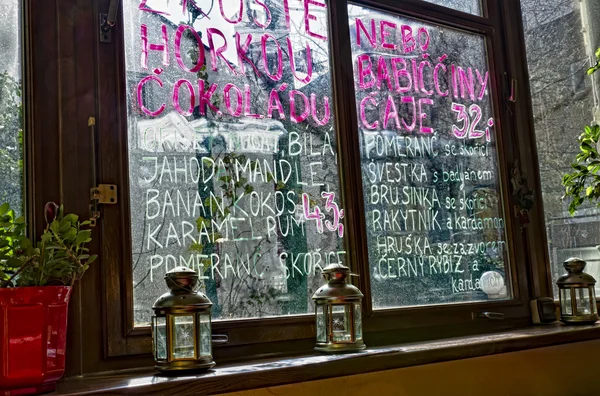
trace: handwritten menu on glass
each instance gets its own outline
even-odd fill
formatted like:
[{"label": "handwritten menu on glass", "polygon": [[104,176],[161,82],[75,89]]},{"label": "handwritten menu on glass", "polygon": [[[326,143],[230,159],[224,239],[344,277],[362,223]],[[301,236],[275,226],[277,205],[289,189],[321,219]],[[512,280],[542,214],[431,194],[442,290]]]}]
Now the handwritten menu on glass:
[{"label": "handwritten menu on glass", "polygon": [[484,37],[415,20],[377,12],[357,6],[349,6],[349,16],[361,151],[363,190],[365,200],[372,298],[375,308],[460,302],[509,297],[504,221],[500,195],[495,133],[490,93],[490,82]]},{"label": "handwritten menu on glass", "polygon": [[213,302],[213,316],[218,319],[239,319],[313,312],[311,296],[321,282],[320,271],[329,263],[343,262],[344,211],[340,201],[327,31],[327,4],[320,0],[271,1],[219,0],[209,1],[125,0],[124,9],[128,112],[128,137],[135,323],[141,325],[149,321],[153,301],[165,291],[164,273],[183,264],[199,272],[203,289]]}]

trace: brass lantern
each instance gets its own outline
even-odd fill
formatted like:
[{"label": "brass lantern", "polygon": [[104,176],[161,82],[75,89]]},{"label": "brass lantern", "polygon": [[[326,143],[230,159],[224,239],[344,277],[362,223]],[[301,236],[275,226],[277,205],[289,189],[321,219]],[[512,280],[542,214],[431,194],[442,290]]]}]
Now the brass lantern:
[{"label": "brass lantern", "polygon": [[325,352],[349,352],[362,350],[366,347],[362,338],[362,301],[363,295],[359,289],[353,285],[348,283],[348,279],[351,274],[349,268],[340,264],[331,264],[323,270],[323,275],[327,283],[318,289],[312,297],[315,302],[316,316],[316,329],[317,333],[315,350]]},{"label": "brass lantern", "polygon": [[595,287],[596,280],[590,275],[583,271],[586,265],[585,261],[579,258],[571,258],[562,263],[568,273],[560,277],[556,282],[559,289],[559,293],[561,316],[560,320],[566,324],[583,324],[596,322],[598,318],[595,295]]},{"label": "brass lantern", "polygon": [[185,267],[177,267],[166,273],[165,279],[170,291],[164,294],[156,300],[153,307],[154,315],[152,319],[153,347],[155,362],[155,368],[161,371],[199,370],[208,369],[215,365],[212,355],[211,316],[211,302],[203,293],[196,291],[198,284],[198,274],[192,269]]}]

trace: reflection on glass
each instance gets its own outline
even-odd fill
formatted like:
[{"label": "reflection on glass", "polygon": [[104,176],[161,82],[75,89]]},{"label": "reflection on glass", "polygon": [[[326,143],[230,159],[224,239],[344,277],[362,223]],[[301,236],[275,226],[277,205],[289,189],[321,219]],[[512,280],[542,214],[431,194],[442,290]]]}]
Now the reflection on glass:
[{"label": "reflection on glass", "polygon": [[327,342],[327,323],[325,309],[327,308],[324,306],[318,306],[316,310],[316,320],[317,338],[317,342]]},{"label": "reflection on glass", "polygon": [[593,313],[590,303],[589,294],[589,288],[576,288],[577,300],[577,311],[576,315],[589,315]]},{"label": "reflection on glass", "polygon": [[[572,217],[568,211],[569,201],[562,199],[565,191],[562,181],[564,175],[572,171],[571,165],[579,151],[578,139],[586,126],[598,121],[597,107],[599,94],[598,76],[586,76],[586,69],[591,65],[595,50],[600,46],[600,9],[598,1],[560,0],[521,0],[527,58],[529,71],[535,133],[548,244],[555,298],[559,297],[555,281],[564,273],[563,262],[570,257],[580,257],[588,262],[586,272],[600,280],[600,253],[597,247],[600,243],[600,210],[593,204],[583,204]],[[596,283],[596,290],[600,290],[600,283]]]},{"label": "reflection on glass", "polygon": [[200,352],[201,356],[207,356],[212,354],[212,339],[211,326],[210,315],[206,315],[198,314],[199,318],[199,328]]},{"label": "reflection on glass", "polygon": [[200,0],[175,1],[149,0],[142,5],[139,0],[123,0],[128,114],[128,147],[135,323],[138,327],[149,321],[151,304],[163,291],[162,275],[174,266],[185,265],[198,271],[203,280],[203,290],[213,303],[213,319],[235,319],[309,313],[314,311],[309,292],[320,285],[320,270],[329,263],[344,262],[343,235],[344,210],[340,201],[330,67],[326,1],[306,3],[310,16],[304,21],[304,7],[287,7],[288,1],[223,1],[211,8]]},{"label": "reflection on glass", "polygon": [[354,304],[354,314],[355,332],[355,336],[356,340],[361,340],[362,338],[362,309],[361,304]]},{"label": "reflection on glass", "polygon": [[453,9],[467,13],[482,16],[481,0],[423,0],[425,1]]},{"label": "reflection on glass", "polygon": [[573,314],[570,289],[561,289],[561,294],[560,298],[561,302],[561,310],[564,314],[568,315],[572,315]]},{"label": "reflection on glass", "polygon": [[166,327],[166,317],[154,317],[155,322],[155,326],[153,328],[154,332],[155,358],[158,360],[167,358]]},{"label": "reflection on glass", "polygon": [[17,0],[2,0],[0,4],[0,17],[3,27],[0,31],[0,82],[0,187],[0,203],[8,202],[19,218],[23,213],[24,187],[23,144],[23,106],[22,101],[23,97],[21,53],[22,2]]},{"label": "reflection on glass", "polygon": [[193,316],[189,315],[183,316],[173,316],[172,319],[174,323],[173,334],[173,358],[177,359],[188,358],[195,358],[194,337],[194,327]]},{"label": "reflection on glass", "polygon": [[365,203],[372,300],[375,309],[404,306],[439,304],[489,300],[488,295],[482,291],[480,279],[485,272],[495,271],[507,287],[507,291],[492,296],[503,299],[510,298],[511,291],[497,154],[496,134],[485,37],[357,6],[348,7],[361,150],[363,193]]},{"label": "reflection on glass", "polygon": [[352,341],[351,337],[350,320],[350,304],[343,305],[335,305],[331,306],[332,312],[332,320],[331,318],[332,327],[333,341]]}]

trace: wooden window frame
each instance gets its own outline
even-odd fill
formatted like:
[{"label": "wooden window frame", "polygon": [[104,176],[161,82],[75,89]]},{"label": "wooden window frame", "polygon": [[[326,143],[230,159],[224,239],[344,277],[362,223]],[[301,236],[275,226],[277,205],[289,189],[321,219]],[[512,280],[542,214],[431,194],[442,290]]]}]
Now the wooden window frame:
[{"label": "wooden window frame", "polygon": [[[43,212],[40,203],[51,200],[63,203],[68,209],[85,217],[91,184],[90,137],[87,120],[90,115],[97,119],[97,181],[119,185],[120,204],[104,207],[92,246],[101,257],[75,288],[71,302],[69,335],[68,375],[152,365],[150,328],[132,328],[132,275],[129,269],[131,240],[122,230],[128,230],[127,107],[125,91],[124,45],[120,18],[112,34],[112,45],[98,42],[99,14],[108,11],[109,0],[53,0],[46,9],[33,8],[27,20],[32,33],[31,53],[35,54],[31,75],[32,88],[30,125],[33,145],[32,187],[36,231],[43,229]],[[497,117],[498,163],[514,298],[508,301],[480,302],[380,310],[371,307],[363,195],[354,193],[362,190],[355,102],[353,75],[346,1],[330,0],[328,4],[329,34],[330,50],[340,179],[346,214],[346,246],[350,266],[361,274],[358,285],[364,293],[363,335],[368,346],[493,331],[530,323],[528,301],[535,296],[550,296],[551,290],[540,184],[524,53],[525,49],[519,3],[496,0],[484,0],[484,17],[471,15],[419,0],[356,0],[351,3],[486,35],[494,112]],[[213,334],[227,333],[231,343],[213,349],[218,362],[306,352],[314,347],[314,313],[299,316],[213,322]],[[533,182],[537,204],[531,214],[532,224],[522,229],[513,215],[509,174],[516,159]],[[518,93],[522,105],[511,108],[512,116],[504,107],[505,84],[496,77],[506,74],[524,84]],[[486,310],[504,313],[505,321],[473,320],[472,313]],[[515,47],[522,55],[520,63],[510,55]],[[56,67],[48,71],[48,60],[56,60]]]}]

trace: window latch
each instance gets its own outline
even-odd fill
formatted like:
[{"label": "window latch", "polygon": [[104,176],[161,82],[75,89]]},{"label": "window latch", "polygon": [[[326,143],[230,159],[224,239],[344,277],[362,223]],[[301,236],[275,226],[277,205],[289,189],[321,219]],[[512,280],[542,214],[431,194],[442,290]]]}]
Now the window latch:
[{"label": "window latch", "polygon": [[483,311],[485,312],[472,312],[472,320],[481,319],[500,320],[504,320],[505,316],[503,313],[495,312]]},{"label": "window latch", "polygon": [[107,14],[103,13],[99,14],[99,27],[100,25],[99,36],[100,42],[105,43],[112,43],[112,29],[116,22],[117,11],[118,11],[120,0],[111,0],[110,2],[109,9]]},{"label": "window latch", "polygon": [[229,343],[229,338],[227,334],[213,334],[212,337],[212,344],[215,345],[220,345]]},{"label": "window latch", "polygon": [[88,126],[90,127],[91,137],[91,157],[92,187],[90,190],[90,202],[89,206],[90,214],[90,226],[95,227],[98,219],[100,218],[99,204],[117,204],[117,186],[112,184],[96,184],[96,160],[95,137],[95,117],[88,117]]}]

